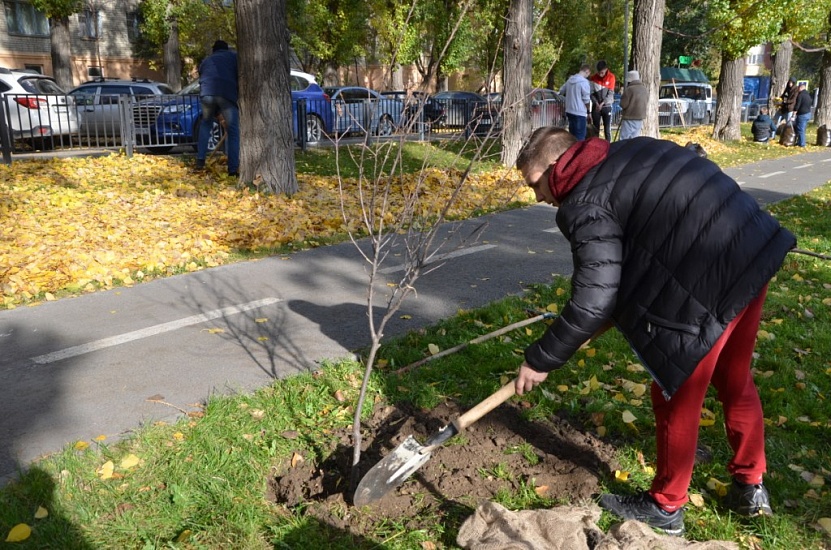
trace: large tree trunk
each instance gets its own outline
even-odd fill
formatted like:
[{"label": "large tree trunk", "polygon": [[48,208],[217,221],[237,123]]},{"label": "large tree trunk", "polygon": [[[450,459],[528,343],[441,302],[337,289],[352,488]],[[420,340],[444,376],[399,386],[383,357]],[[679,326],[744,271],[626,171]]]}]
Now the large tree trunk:
[{"label": "large tree trunk", "polygon": [[167,40],[164,45],[163,58],[166,82],[174,91],[178,92],[182,87],[182,62],[180,50],[178,19],[174,16],[168,18],[169,31]]},{"label": "large tree trunk", "polygon": [[647,114],[643,124],[641,136],[659,137],[658,102],[658,95],[660,84],[660,60],[662,37],[662,30],[665,7],[665,0],[636,0],[634,4],[633,27],[633,70],[638,70],[641,80],[648,91]]},{"label": "large tree trunk", "polygon": [[771,109],[771,116],[775,112],[775,108],[773,104],[773,100],[781,97],[789,77],[791,61],[793,52],[793,45],[789,38],[777,46],[776,51],[772,54],[771,85],[769,106]]},{"label": "large tree trunk", "polygon": [[[294,194],[298,189],[295,167],[292,108],[290,90],[289,34],[287,25],[286,0],[236,0],[235,5],[239,61],[241,150],[240,178],[242,182],[252,182],[261,175],[263,184],[274,193]],[[305,133],[305,127],[297,130]],[[253,79],[246,75],[257,75]]]},{"label": "large tree trunk", "polygon": [[[818,104],[815,113],[814,120],[818,127],[825,125],[827,127],[831,126],[831,52],[828,48],[823,53],[820,71]],[[831,29],[831,13],[829,13],[828,24],[828,28]]]},{"label": "large tree trunk", "polygon": [[71,38],[69,28],[69,17],[50,18],[50,48],[53,76],[61,88],[67,91],[74,87],[74,82],[72,73],[71,52]]},{"label": "large tree trunk", "polygon": [[745,68],[745,58],[731,59],[723,57],[721,67],[720,77],[717,89],[717,96],[718,100],[715,115],[713,138],[724,141],[741,140],[740,124],[741,120],[741,104],[743,89],[743,79]]},{"label": "large tree trunk", "polygon": [[511,0],[507,18],[504,45],[504,93],[502,105],[503,112],[502,155],[502,163],[507,166],[514,165],[520,149],[531,130],[530,108],[528,99],[531,91],[533,11],[533,0]]}]

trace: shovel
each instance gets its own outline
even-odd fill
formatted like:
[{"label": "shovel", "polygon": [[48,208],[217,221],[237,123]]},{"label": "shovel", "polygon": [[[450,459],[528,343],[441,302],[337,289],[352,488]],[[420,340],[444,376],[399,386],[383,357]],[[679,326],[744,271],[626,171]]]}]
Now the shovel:
[{"label": "shovel", "polygon": [[461,415],[429,437],[423,447],[410,435],[397,447],[369,470],[361,480],[355,492],[353,500],[354,505],[359,507],[375,502],[402,483],[429,459],[433,450],[474,423],[486,414],[515,394],[515,379],[514,379],[468,411]]}]

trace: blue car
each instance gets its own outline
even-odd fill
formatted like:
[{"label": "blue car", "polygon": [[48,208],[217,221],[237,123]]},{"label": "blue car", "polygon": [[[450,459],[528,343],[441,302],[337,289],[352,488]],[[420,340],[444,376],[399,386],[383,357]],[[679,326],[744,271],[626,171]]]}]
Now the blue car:
[{"label": "blue car", "polygon": [[[202,115],[199,93],[201,88],[197,79],[175,95],[162,96],[141,101],[133,106],[133,119],[136,142],[145,147],[151,152],[162,154],[168,152],[178,145],[189,145],[196,148]],[[291,69],[290,81],[293,116],[293,132],[298,136],[299,106],[304,99],[306,138],[307,143],[317,143],[332,127],[332,107],[328,96],[316,82],[312,75]],[[213,151],[222,139],[223,129],[219,122],[215,120],[208,141],[208,150]]]}]

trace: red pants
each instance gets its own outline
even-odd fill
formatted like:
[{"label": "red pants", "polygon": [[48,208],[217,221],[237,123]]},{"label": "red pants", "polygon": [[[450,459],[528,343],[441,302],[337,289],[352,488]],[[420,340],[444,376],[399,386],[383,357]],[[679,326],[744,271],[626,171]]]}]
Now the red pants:
[{"label": "red pants", "polygon": [[651,386],[651,397],[656,420],[657,471],[649,493],[662,508],[671,512],[684,505],[688,500],[687,493],[692,475],[696,453],[700,414],[708,387],[712,383],[723,406],[727,436],[734,453],[727,470],[741,483],[759,484],[766,469],[764,439],[764,421],[761,403],[750,371],[750,367],[763,305],[767,290],[766,285],[756,298],[749,303],[727,327],[712,349],[700,362],[693,373],[667,402],[656,383]]}]

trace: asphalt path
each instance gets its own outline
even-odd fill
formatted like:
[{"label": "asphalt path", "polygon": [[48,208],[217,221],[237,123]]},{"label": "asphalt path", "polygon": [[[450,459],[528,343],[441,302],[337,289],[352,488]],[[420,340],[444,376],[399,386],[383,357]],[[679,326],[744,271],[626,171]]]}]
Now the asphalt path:
[{"label": "asphalt path", "polygon": [[[234,264],[142,284],[0,312],[0,466],[0,485],[36,458],[78,440],[90,441],[102,434],[112,443],[146,422],[172,420],[213,394],[250,391],[286,376],[319,368],[323,360],[345,356],[369,343],[366,302],[368,266],[352,243],[346,243],[287,255]],[[571,274],[569,246],[555,226],[555,209],[541,204],[444,226],[432,271],[417,281],[417,294],[407,300],[386,331],[387,338],[522,291],[531,283],[549,282],[553,274]],[[831,148],[725,170],[761,203],[774,202],[825,184],[831,177]],[[400,275],[400,256],[390,255],[375,291],[383,298]]]}]

